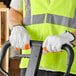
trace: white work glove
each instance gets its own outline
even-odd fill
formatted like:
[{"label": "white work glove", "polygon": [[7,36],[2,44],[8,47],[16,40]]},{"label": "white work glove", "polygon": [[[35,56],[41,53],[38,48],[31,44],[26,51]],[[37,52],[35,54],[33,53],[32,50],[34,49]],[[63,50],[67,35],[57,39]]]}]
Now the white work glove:
[{"label": "white work glove", "polygon": [[71,46],[71,47],[75,46],[71,43],[75,40],[75,36],[71,33],[66,31],[64,32],[60,35],[48,36],[43,43],[43,47],[42,45],[43,49],[43,54],[46,54],[48,52],[53,52],[51,53],[58,52],[62,52],[61,47],[62,49],[62,45],[67,44]]},{"label": "white work glove", "polygon": [[31,38],[30,37],[27,33],[26,29],[21,25],[17,25],[13,27],[11,31],[10,39],[9,40],[11,44],[11,46],[22,49],[29,49],[30,48],[30,44],[29,46]]}]

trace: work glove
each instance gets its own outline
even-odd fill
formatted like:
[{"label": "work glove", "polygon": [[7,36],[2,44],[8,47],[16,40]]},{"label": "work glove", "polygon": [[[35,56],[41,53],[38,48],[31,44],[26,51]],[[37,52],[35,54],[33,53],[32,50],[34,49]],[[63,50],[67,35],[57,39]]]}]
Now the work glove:
[{"label": "work glove", "polygon": [[10,39],[9,40],[11,44],[11,46],[16,47],[16,49],[20,48],[21,49],[29,49],[30,47],[29,43],[30,45],[30,41],[31,39],[26,30],[24,27],[25,26],[20,25],[16,25],[15,27],[14,25],[11,31]]},{"label": "work glove", "polygon": [[73,47],[75,46],[71,43],[75,40],[75,36],[71,33],[66,31],[64,32],[60,35],[48,36],[43,43],[43,47],[42,45],[43,49],[43,54],[46,54],[48,52],[53,52],[51,53],[58,52],[62,52],[62,48],[61,50],[62,46],[62,45],[67,44],[71,46],[72,47]]}]

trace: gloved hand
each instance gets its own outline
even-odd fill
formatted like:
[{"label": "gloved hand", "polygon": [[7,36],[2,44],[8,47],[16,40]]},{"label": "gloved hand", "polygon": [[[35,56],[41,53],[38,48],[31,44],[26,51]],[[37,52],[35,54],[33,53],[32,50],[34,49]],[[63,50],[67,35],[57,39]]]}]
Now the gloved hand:
[{"label": "gloved hand", "polygon": [[26,29],[21,25],[17,25],[13,27],[11,31],[10,39],[9,40],[12,46],[18,48],[25,49],[29,49],[30,47],[29,43],[30,43],[31,38],[30,37],[27,33]]},{"label": "gloved hand", "polygon": [[71,47],[75,46],[71,43],[75,40],[75,36],[71,33],[66,31],[64,32],[60,35],[50,36],[47,37],[43,43],[43,47],[42,45],[43,49],[43,54],[46,54],[48,52],[53,52],[51,53],[58,52],[62,52],[61,49],[62,45],[67,44],[71,46]]}]

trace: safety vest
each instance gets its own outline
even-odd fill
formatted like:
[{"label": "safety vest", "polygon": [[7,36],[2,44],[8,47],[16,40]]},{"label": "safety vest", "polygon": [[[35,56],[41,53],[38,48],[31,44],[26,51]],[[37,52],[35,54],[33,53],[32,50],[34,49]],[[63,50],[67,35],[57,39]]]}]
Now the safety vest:
[{"label": "safety vest", "polygon": [[[66,30],[71,32],[76,30],[75,27],[76,29],[76,15],[75,6],[76,8],[75,4],[76,4],[75,0],[51,0],[51,3],[50,0],[24,0],[23,3],[23,15],[24,13],[23,22],[24,24],[26,29],[32,40],[43,41],[45,40],[47,36],[55,35],[59,35]],[[40,61],[40,66],[41,66],[47,69],[50,69],[58,71],[64,72],[66,71],[67,61],[67,52],[63,50],[63,52],[61,53],[48,53],[44,55],[42,55],[41,62]],[[28,60],[30,60],[26,58],[22,58],[20,66],[20,68],[24,68],[27,67],[28,64]],[[71,69],[71,73],[76,74],[76,56],[75,57],[74,62]],[[27,54],[32,52],[29,50],[24,50],[23,49],[22,54]],[[73,48],[75,53],[75,56],[76,54],[76,48]]]}]

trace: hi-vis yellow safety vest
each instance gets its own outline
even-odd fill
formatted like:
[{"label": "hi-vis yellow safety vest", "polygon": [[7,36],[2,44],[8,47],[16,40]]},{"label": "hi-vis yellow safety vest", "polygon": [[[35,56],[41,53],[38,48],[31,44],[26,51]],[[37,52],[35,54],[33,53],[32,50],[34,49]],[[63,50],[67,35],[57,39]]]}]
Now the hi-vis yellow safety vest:
[{"label": "hi-vis yellow safety vest", "polygon": [[[58,35],[65,31],[66,30],[71,32],[76,30],[75,27],[76,29],[76,13],[75,9],[76,5],[76,0],[51,0],[51,3],[50,0],[24,0],[23,3],[24,3],[23,6],[23,14],[24,12],[23,22],[28,33],[31,37],[32,40],[43,41],[45,40],[47,36],[52,35]],[[58,71],[65,72],[67,64],[66,65],[67,61],[67,53],[68,52],[64,51],[61,53],[47,53],[46,55],[42,55],[40,66],[41,66],[47,69],[50,69]],[[71,69],[71,73],[76,74],[76,67],[75,69],[76,65],[76,47],[74,47],[74,49],[75,57],[74,62]],[[28,61],[30,59],[24,58],[22,58],[20,66],[20,68],[24,68],[27,67]],[[23,50],[22,52],[23,54],[27,54],[31,52],[30,50]]]}]

